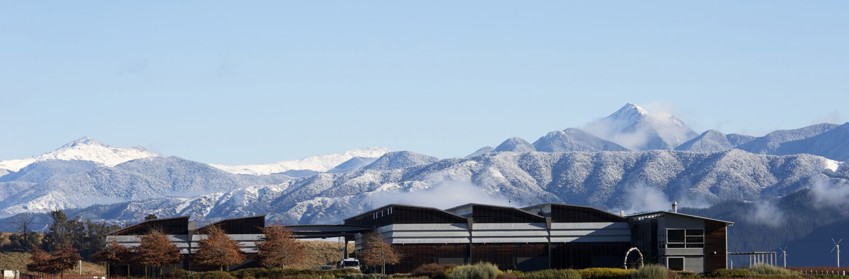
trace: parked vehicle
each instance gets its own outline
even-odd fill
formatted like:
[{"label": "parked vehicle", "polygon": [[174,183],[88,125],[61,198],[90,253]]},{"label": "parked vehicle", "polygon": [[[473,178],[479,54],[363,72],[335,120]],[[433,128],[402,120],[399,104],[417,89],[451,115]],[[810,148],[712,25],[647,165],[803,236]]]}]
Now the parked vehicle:
[{"label": "parked vehicle", "polygon": [[360,261],[355,258],[346,258],[339,262],[338,267],[341,268],[350,268],[360,270]]}]

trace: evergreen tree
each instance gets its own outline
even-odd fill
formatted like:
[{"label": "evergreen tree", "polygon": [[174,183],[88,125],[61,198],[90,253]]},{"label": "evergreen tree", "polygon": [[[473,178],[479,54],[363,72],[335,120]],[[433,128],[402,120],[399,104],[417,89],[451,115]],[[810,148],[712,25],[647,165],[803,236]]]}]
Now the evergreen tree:
[{"label": "evergreen tree", "polygon": [[223,270],[228,266],[241,263],[245,259],[245,255],[241,253],[238,243],[228,237],[224,231],[216,226],[212,226],[204,231],[207,237],[199,242],[199,248],[192,259],[200,265],[209,266],[216,266]]},{"label": "evergreen tree", "polygon": [[304,259],[304,246],[293,238],[291,232],[284,227],[279,225],[273,225],[262,229],[266,239],[258,245],[258,256],[262,265],[268,267],[283,267],[298,263]]},{"label": "evergreen tree", "polygon": [[43,242],[43,246],[45,250],[50,251],[56,250],[60,247],[68,246],[72,246],[72,236],[67,215],[61,210],[59,210],[50,212],[50,216],[54,222],[50,226]]}]

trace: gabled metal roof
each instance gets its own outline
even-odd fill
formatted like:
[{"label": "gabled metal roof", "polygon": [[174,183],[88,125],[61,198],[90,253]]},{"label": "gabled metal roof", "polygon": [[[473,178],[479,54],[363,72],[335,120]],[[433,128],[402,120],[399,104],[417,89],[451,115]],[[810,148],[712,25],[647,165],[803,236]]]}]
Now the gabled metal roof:
[{"label": "gabled metal roof", "polygon": [[710,218],[694,215],[665,211],[654,211],[656,212],[651,212],[632,215],[627,218],[635,218],[644,217],[652,215],[656,215],[660,216],[667,215],[674,215],[683,217],[699,219],[716,222],[725,223],[729,226],[733,226],[734,222],[729,221]]}]

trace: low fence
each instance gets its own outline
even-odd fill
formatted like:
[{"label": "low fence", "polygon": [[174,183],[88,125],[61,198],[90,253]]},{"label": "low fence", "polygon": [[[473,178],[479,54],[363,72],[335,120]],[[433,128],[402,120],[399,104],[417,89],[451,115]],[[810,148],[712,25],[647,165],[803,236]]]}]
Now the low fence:
[{"label": "low fence", "polygon": [[106,279],[106,276],[102,275],[84,274],[83,275],[77,274],[63,274],[65,275],[59,274],[25,274],[21,273],[19,278],[22,279]]},{"label": "low fence", "polygon": [[849,268],[845,267],[839,267],[841,268],[835,267],[790,267],[787,269],[794,271],[802,273],[803,275],[820,276],[849,276]]}]

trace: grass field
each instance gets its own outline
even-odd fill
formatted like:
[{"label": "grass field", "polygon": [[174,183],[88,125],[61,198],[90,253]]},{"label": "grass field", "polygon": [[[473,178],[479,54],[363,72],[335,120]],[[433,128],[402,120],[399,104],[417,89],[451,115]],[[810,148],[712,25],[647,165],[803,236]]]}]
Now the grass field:
[{"label": "grass field", "polygon": [[[30,253],[12,252],[0,252],[0,269],[7,269],[24,271],[28,272],[26,266],[30,261]],[[105,267],[101,265],[83,261],[82,274],[88,274],[105,275]],[[72,271],[66,271],[71,272],[79,273],[79,267],[77,267]]]}]

